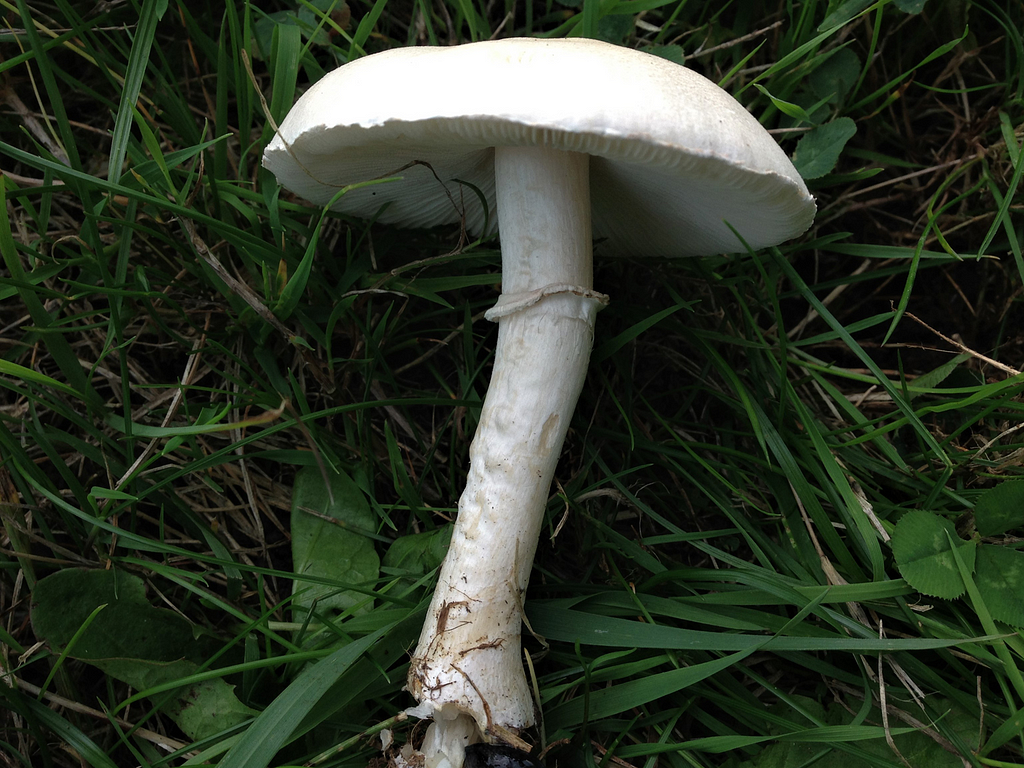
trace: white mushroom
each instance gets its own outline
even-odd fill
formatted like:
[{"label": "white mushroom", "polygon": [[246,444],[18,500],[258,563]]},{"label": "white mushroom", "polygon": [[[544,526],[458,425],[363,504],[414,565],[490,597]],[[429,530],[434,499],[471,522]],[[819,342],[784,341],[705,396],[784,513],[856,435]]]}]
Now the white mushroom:
[{"label": "white mushroom", "polygon": [[494,369],[470,453],[470,469],[451,543],[409,671],[408,684],[422,716],[434,716],[427,765],[461,765],[464,745],[478,739],[494,741],[535,723],[535,708],[523,669],[520,646],[521,610],[554,470],[586,374],[596,313],[608,299],[593,289],[591,256],[595,237],[599,252],[630,256],[688,256],[762,248],[800,234],[811,225],[816,208],[802,180],[776,142],[738,102],[707,79],[662,58],[592,40],[505,39],[448,48],[401,48],[355,60],[324,77],[298,101],[264,155],[264,163],[288,189],[323,205],[345,185],[393,175],[403,179],[349,191],[336,203],[339,210],[378,220],[413,227],[462,221],[476,234],[490,221],[499,228],[502,253],[502,294],[487,317],[500,323]]}]

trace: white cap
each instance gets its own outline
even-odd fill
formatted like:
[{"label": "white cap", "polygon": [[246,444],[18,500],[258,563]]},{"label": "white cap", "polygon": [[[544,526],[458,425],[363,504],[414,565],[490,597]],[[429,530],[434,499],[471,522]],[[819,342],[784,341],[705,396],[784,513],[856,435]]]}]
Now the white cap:
[{"label": "white cap", "polygon": [[755,250],[802,234],[812,223],[816,207],[801,177],[772,137],[735,99],[707,79],[664,58],[590,39],[506,39],[448,47],[398,48],[356,60],[326,75],[299,99],[264,154],[264,163],[287,189],[322,205],[347,185],[395,175],[403,179],[349,191],[334,206],[340,211],[370,219],[387,203],[378,221],[422,228],[464,220],[471,233],[496,225],[492,147],[534,145],[589,154],[593,233],[603,253],[633,256],[689,256],[745,250],[730,226]]}]

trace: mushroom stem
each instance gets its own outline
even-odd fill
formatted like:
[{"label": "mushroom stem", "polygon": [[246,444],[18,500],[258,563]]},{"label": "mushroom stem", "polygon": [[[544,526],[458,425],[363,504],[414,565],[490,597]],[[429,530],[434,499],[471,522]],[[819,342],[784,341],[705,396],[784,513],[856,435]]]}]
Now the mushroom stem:
[{"label": "mushroom stem", "polygon": [[[472,717],[486,740],[535,724],[535,709],[522,665],[520,639],[522,608],[553,474],[588,367],[596,313],[608,299],[593,291],[588,155],[541,148],[513,147],[495,149],[496,192],[502,251],[502,295],[487,317],[500,322],[494,368],[470,452],[470,467],[450,547],[409,669],[408,686],[421,705],[418,711],[435,716],[435,726],[444,729],[454,708]],[[461,755],[448,755],[452,765],[461,765]]]}]

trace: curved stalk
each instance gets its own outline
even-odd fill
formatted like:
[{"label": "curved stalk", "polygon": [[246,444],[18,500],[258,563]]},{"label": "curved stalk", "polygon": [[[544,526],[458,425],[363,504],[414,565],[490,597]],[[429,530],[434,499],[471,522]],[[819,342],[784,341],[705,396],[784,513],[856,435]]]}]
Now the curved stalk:
[{"label": "curved stalk", "polygon": [[593,292],[588,155],[538,148],[499,148],[494,151],[498,214],[502,251],[502,296],[487,316],[500,322],[493,373],[470,451],[470,468],[449,550],[410,667],[407,686],[420,703],[419,711],[436,719],[426,750],[444,754],[453,766],[462,765],[462,748],[477,735],[466,735],[466,716],[471,717],[481,733],[499,738],[535,723],[535,709],[523,668],[520,641],[522,607],[554,470],[586,375],[596,314],[606,298]]}]

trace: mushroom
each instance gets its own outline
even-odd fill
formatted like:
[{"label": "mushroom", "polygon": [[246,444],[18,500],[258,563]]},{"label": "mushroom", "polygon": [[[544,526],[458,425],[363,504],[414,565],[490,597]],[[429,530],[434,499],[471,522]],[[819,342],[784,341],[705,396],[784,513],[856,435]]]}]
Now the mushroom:
[{"label": "mushroom", "polygon": [[461,766],[466,743],[515,741],[517,732],[535,723],[535,707],[522,665],[520,639],[523,602],[555,466],[586,374],[597,313],[608,299],[593,289],[592,251],[620,256],[690,256],[764,248],[803,233],[812,223],[816,207],[797,171],[767,131],[725,91],[699,75],[658,56],[587,39],[504,39],[445,48],[419,47],[391,50],[354,61],[326,75],[298,100],[264,154],[264,163],[289,190],[323,205],[348,185],[398,175],[400,180],[348,189],[334,204],[338,211],[413,228],[461,221],[474,234],[498,227],[502,254],[502,293],[486,317],[500,323],[493,372],[470,451],[470,466],[451,543],[409,670],[407,686],[420,704],[411,712],[434,719],[426,740],[427,765]]}]

